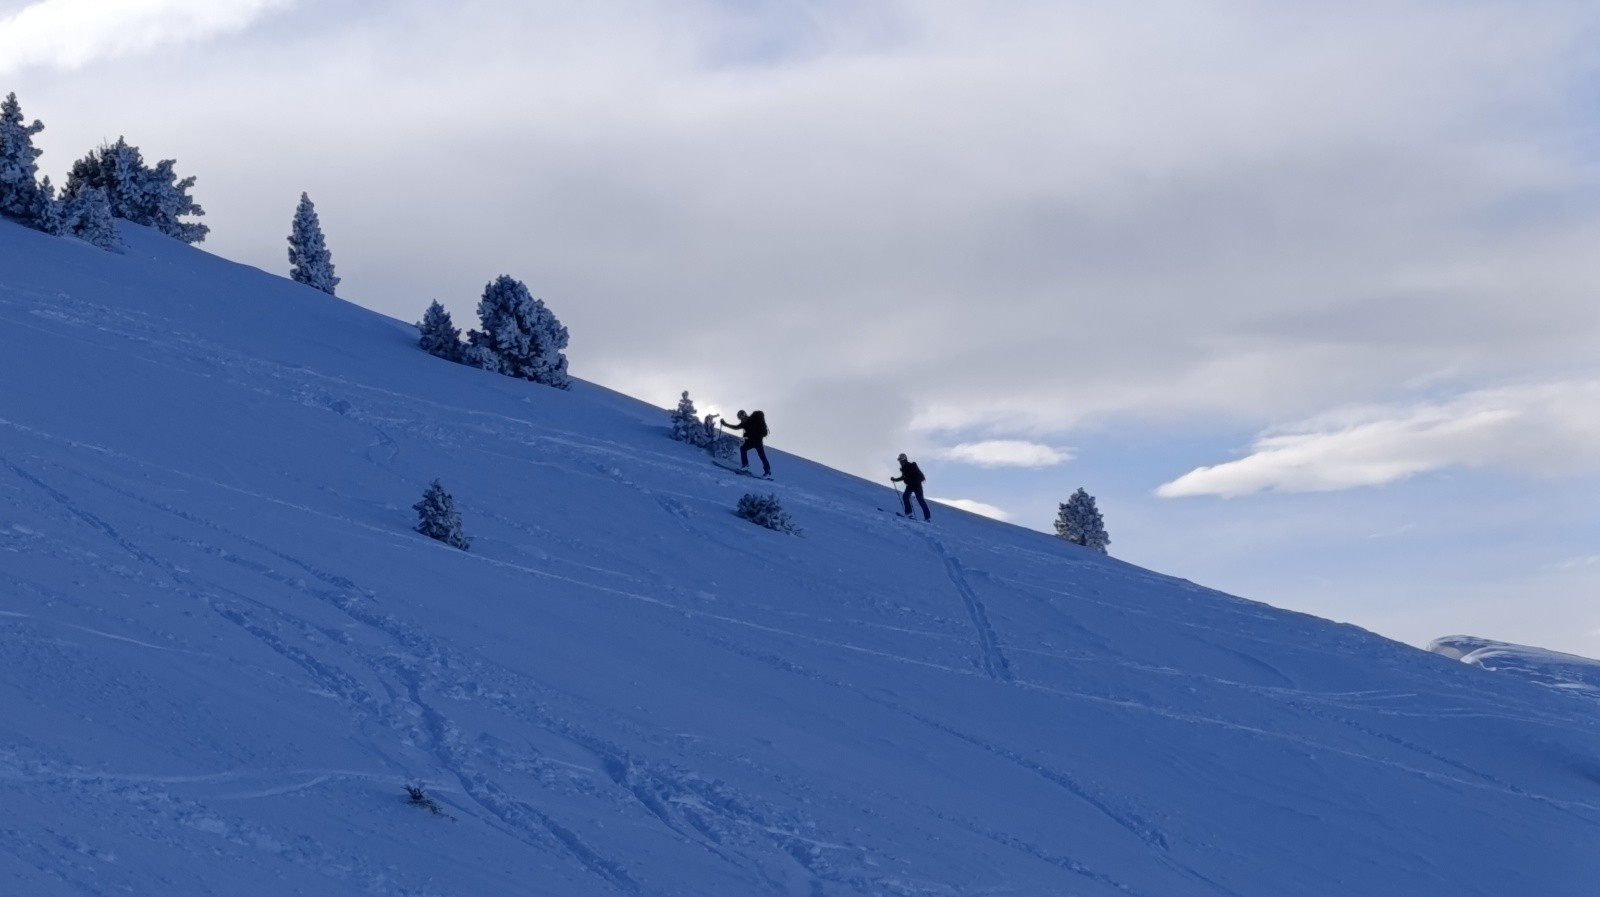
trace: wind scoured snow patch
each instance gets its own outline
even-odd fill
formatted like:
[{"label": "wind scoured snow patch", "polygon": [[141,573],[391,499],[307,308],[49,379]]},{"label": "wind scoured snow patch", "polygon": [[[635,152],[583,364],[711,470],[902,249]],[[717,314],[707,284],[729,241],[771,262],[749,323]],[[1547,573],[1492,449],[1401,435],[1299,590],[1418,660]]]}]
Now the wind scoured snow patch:
[{"label": "wind scoured snow patch", "polygon": [[1429,651],[1487,670],[1508,672],[1547,687],[1588,696],[1600,701],[1600,661],[1584,657],[1538,648],[1468,636],[1455,635],[1436,639],[1428,645]]}]

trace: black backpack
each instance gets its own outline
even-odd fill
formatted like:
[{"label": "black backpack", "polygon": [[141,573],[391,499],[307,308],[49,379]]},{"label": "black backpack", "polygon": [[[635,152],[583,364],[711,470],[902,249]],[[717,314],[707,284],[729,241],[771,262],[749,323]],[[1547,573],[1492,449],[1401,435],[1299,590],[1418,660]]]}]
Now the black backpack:
[{"label": "black backpack", "polygon": [[755,410],[747,417],[744,430],[747,436],[754,438],[766,438],[769,433],[763,410]]},{"label": "black backpack", "polygon": [[926,481],[925,477],[918,466],[915,462],[909,462],[904,471],[904,478],[907,483],[919,485]]}]

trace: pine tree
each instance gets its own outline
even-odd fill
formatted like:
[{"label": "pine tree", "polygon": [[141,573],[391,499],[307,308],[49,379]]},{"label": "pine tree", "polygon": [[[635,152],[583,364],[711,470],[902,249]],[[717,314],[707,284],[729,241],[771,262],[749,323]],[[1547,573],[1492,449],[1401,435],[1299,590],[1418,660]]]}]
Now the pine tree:
[{"label": "pine tree", "polygon": [[415,528],[419,533],[466,551],[471,541],[463,532],[461,518],[454,505],[453,497],[443,489],[440,481],[436,479],[431,484],[420,501],[413,505],[419,516],[419,522]]},{"label": "pine tree", "polygon": [[1095,499],[1080,487],[1069,499],[1067,503],[1060,504],[1055,526],[1056,535],[1065,540],[1104,553],[1111,541],[1105,529],[1102,516],[1096,506]]},{"label": "pine tree", "polygon": [[210,229],[205,225],[181,220],[184,215],[203,216],[205,212],[188,193],[196,180],[193,176],[178,180],[174,171],[175,160],[162,160],[153,168],[146,166],[138,149],[120,137],[115,144],[103,145],[75,163],[70,171],[64,194],[71,199],[90,187],[100,187],[106,191],[113,216],[158,229],[163,233],[187,243],[202,242]]},{"label": "pine tree", "polygon": [[422,321],[417,324],[420,334],[419,344],[422,349],[436,356],[452,362],[461,362],[463,350],[459,329],[455,327],[449,312],[435,299],[427,309]]},{"label": "pine tree", "polygon": [[303,192],[292,222],[292,231],[288,238],[288,257],[292,267],[290,276],[294,280],[333,295],[340,279],[334,275],[334,268],[314,206],[307,194]]},{"label": "pine tree", "polygon": [[704,448],[710,445],[713,434],[701,420],[687,391],[683,391],[678,407],[670,414],[671,430],[671,437],[697,447]]},{"label": "pine tree", "polygon": [[523,283],[503,274],[487,286],[477,309],[483,330],[472,330],[468,336],[469,345],[464,354],[465,363],[509,376],[525,379],[562,389],[570,389],[571,384],[563,351],[568,343],[568,331],[546,307],[542,301],[531,296]]},{"label": "pine tree", "polygon": [[49,213],[51,196],[44,195],[37,180],[37,159],[43,151],[33,146],[32,138],[45,128],[38,119],[25,126],[17,96],[13,91],[0,104],[0,215],[16,219],[30,226],[39,227]]}]

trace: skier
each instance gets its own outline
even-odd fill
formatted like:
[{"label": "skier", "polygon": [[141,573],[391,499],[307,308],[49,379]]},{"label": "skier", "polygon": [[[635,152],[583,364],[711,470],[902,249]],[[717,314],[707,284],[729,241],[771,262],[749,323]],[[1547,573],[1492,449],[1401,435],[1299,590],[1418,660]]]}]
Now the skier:
[{"label": "skier", "polygon": [[723,425],[728,428],[743,431],[744,439],[740,447],[740,468],[748,472],[748,453],[753,448],[764,466],[763,476],[770,478],[771,468],[764,450],[763,439],[767,436],[768,431],[763,412],[759,409],[747,415],[743,409],[737,412],[738,423],[730,423],[723,419]]},{"label": "skier", "polygon": [[931,520],[931,514],[923,493],[924,476],[915,462],[909,461],[906,454],[900,453],[898,457],[901,475],[897,477],[891,477],[891,482],[905,482],[905,488],[902,497],[904,508],[904,516],[912,517],[911,499],[914,494],[921,507],[925,521]]}]

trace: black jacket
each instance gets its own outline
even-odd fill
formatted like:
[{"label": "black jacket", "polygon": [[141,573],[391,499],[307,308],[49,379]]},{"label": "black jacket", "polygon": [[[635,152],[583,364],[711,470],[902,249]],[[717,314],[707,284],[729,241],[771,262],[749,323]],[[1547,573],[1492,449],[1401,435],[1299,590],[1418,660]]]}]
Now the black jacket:
[{"label": "black jacket", "polygon": [[764,439],[768,432],[763,413],[758,411],[748,415],[742,422],[729,422],[724,419],[724,426],[729,429],[742,430],[747,439],[758,441]]},{"label": "black jacket", "polygon": [[894,481],[904,481],[909,487],[921,485],[925,481],[925,477],[915,462],[907,461],[900,464],[901,477],[890,478]]}]

